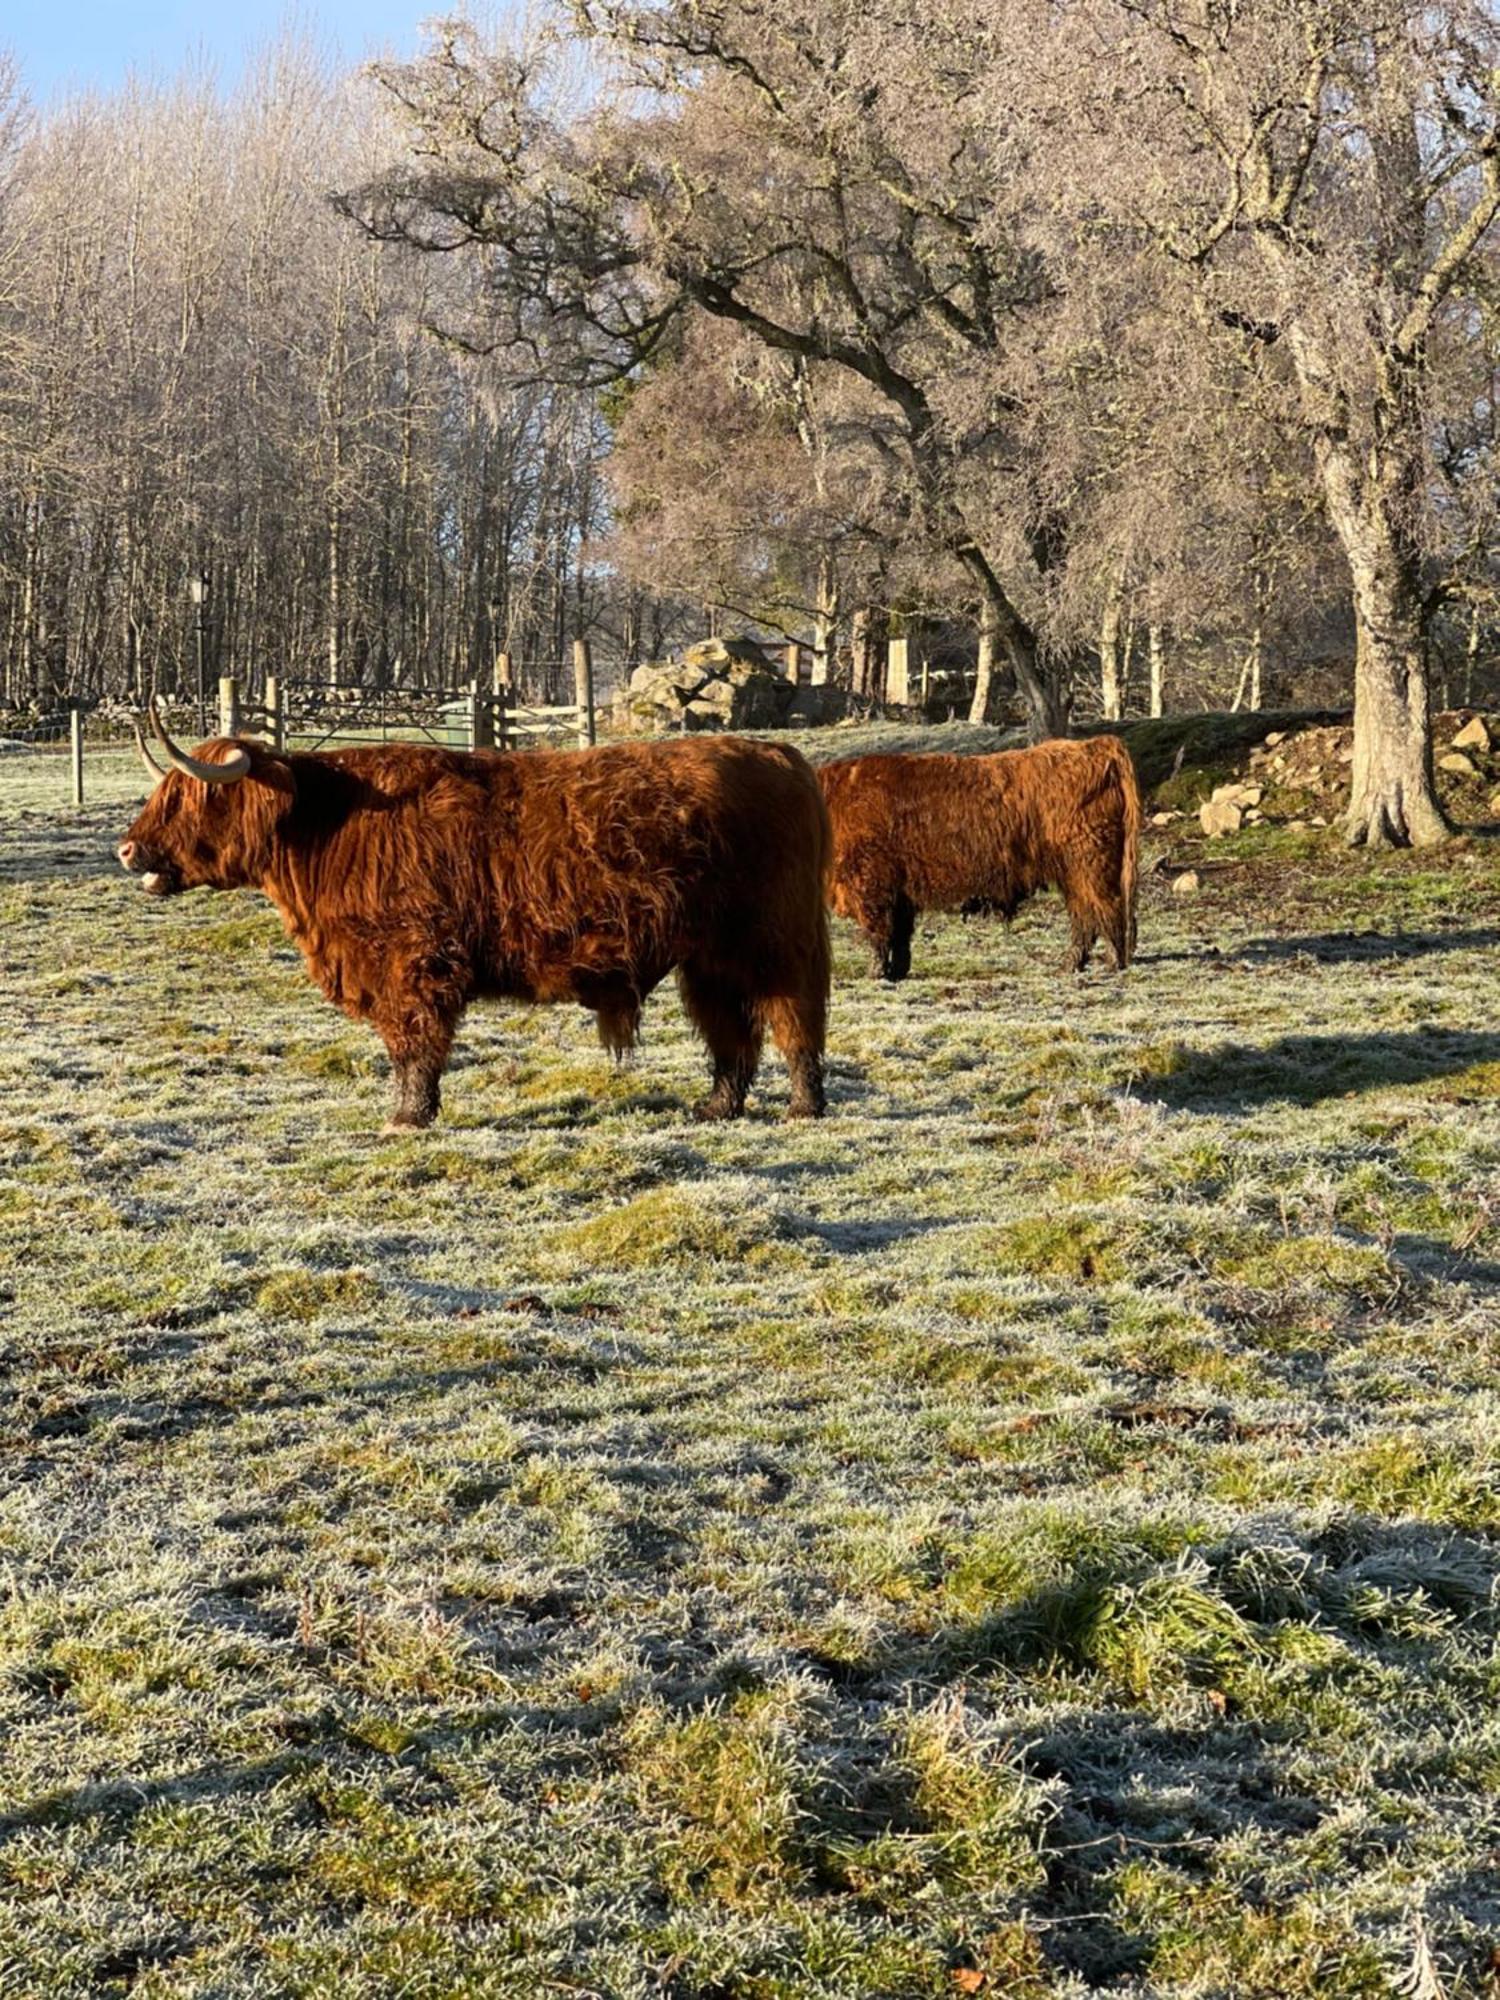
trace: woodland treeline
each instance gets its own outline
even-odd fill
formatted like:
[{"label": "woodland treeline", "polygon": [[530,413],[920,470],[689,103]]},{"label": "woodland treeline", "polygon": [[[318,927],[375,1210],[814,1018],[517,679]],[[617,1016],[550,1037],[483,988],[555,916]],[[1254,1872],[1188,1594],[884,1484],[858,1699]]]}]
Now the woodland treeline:
[{"label": "woodland treeline", "polygon": [[600,466],[609,436],[595,397],[563,387],[510,385],[425,330],[464,308],[472,272],[378,247],[334,211],[328,192],[370,165],[371,97],[288,47],[227,98],[202,78],[32,111],[12,70],[0,127],[0,700],[20,704],[193,685],[201,577],[208,667],[255,683],[265,670],[339,681],[455,685],[500,646],[528,659],[561,659],[574,635],[612,612],[581,552],[606,521]]},{"label": "woodland treeline", "polygon": [[1351,838],[1398,842],[1442,837],[1431,781],[1431,701],[1493,695],[1497,636],[1497,383],[1500,379],[1500,23],[1490,0],[854,0],[561,0],[522,41],[439,22],[420,58],[339,82],[284,54],[226,103],[192,84],[32,114],[12,87],[0,195],[0,605],[8,693],[170,680],[188,643],[184,578],[208,573],[216,658],[253,677],[263,663],[350,680],[468,678],[496,647],[542,656],[591,631],[633,658],[711,620],[798,636],[829,676],[878,694],[884,632],[942,629],[969,643],[974,714],[1024,713],[1035,734],[1129,706],[1256,702],[1316,658],[1358,699]]}]

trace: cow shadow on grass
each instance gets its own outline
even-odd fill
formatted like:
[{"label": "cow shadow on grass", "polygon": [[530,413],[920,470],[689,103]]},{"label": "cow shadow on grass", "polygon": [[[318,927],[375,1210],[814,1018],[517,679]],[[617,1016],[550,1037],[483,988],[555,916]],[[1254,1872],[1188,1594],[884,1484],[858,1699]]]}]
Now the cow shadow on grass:
[{"label": "cow shadow on grass", "polygon": [[1293,964],[1305,960],[1321,965],[1362,964],[1414,960],[1434,956],[1487,949],[1500,945],[1500,926],[1443,929],[1431,932],[1337,931],[1256,938],[1228,946],[1140,952],[1133,963],[1138,966],[1194,963],[1222,970],[1245,964]]},{"label": "cow shadow on grass", "polygon": [[[1143,1080],[1135,1086],[1135,1095],[1176,1110],[1245,1111],[1276,1102],[1310,1105],[1361,1091],[1432,1082],[1458,1076],[1479,1066],[1500,1063],[1500,1033],[1425,1027],[1412,1030],[1322,1035],[1287,1035],[1263,1046],[1231,1042],[1185,1053],[1168,1074]],[[1487,1080],[1474,1091],[1475,1098],[1494,1098],[1498,1080]]]}]

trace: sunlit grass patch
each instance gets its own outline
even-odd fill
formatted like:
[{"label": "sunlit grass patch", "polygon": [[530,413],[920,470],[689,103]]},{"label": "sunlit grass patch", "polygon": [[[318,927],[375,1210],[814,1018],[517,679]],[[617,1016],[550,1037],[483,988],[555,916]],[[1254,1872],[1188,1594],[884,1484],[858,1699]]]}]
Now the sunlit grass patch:
[{"label": "sunlit grass patch", "polygon": [[1044,1880],[1046,1840],[1058,1808],[1058,1788],[1029,1778],[1001,1739],[977,1725],[959,1696],[913,1708],[898,1724],[888,1760],[873,1775],[865,1799],[857,1800],[820,1855],[820,1868],[862,1898],[897,1913],[911,1896],[969,1886],[1000,1899],[1017,1898]]},{"label": "sunlit grass patch", "polygon": [[554,1254],[578,1263],[625,1269],[653,1266],[696,1268],[741,1264],[785,1267],[802,1261],[799,1250],[781,1238],[786,1221],[777,1208],[752,1190],[743,1190],[739,1199],[706,1183],[687,1188],[665,1188],[647,1193],[589,1219],[557,1229],[549,1241]]},{"label": "sunlit grass patch", "polygon": [[1231,1993],[1249,2000],[1386,2000],[1397,1991],[1385,1957],[1330,1909],[1327,1893],[1312,1890],[1291,1897],[1255,1898],[1236,1882],[1206,1883],[1167,1863],[1144,1858],[1124,1865],[1113,1878],[1115,1905],[1121,1925],[1145,1943],[1150,1975],[1170,1991]]},{"label": "sunlit grass patch", "polygon": [[199,924],[186,930],[182,940],[184,950],[216,956],[257,951],[278,950],[288,954],[290,964],[296,962],[293,947],[289,944],[279,917],[257,901],[240,915],[222,921]]},{"label": "sunlit grass patch", "polygon": [[1118,1223],[1110,1218],[1087,1214],[1066,1213],[1040,1215],[1019,1220],[984,1236],[976,1244],[976,1261],[992,1261],[1000,1270],[1020,1272],[1033,1277],[1070,1280],[1090,1284],[1108,1284],[1124,1276],[1127,1267],[1128,1243]]},{"label": "sunlit grass patch", "polygon": [[[14,1818],[0,1828],[0,1961],[24,1967],[18,1992],[540,1993],[556,1983],[693,2000],[925,2000],[1147,1988],[1172,1996],[1338,1990],[1367,1943],[1399,1985],[1420,1902],[1451,2000],[1483,1960],[1485,1830],[1497,1788],[1493,1183],[1500,1156],[1492,991],[1500,848],[1470,868],[1222,848],[1193,899],[1144,878],[1141,959],[1128,976],[1060,977],[1066,927],[1054,897],[1012,926],[924,918],[913,979],[887,989],[840,930],[828,1121],[783,1127],[776,1056],[745,1121],[693,1123],[708,1067],[669,991],[652,1002],[640,1059],[616,1071],[574,1010],[478,1009],[464,1025],[439,1124],[421,1136],[381,1136],[387,1086],[380,1044],[324,1005],[270,914],[249,898],[151,905],[78,859],[101,823],[67,830],[66,888],[4,890],[13,1030],[0,1044],[0,1682]],[[1116,1893],[1142,1865],[1166,1884]]]},{"label": "sunlit grass patch", "polygon": [[1213,1275],[1271,1292],[1308,1283],[1325,1290],[1371,1299],[1390,1295],[1395,1279],[1389,1256],[1377,1247],[1355,1243],[1345,1239],[1311,1234],[1274,1235],[1267,1232],[1246,1232],[1239,1241],[1226,1244],[1213,1258]]},{"label": "sunlit grass patch", "polygon": [[668,1819],[674,1836],[660,1845],[664,1887],[676,1898],[704,1897],[732,1908],[755,1908],[779,1901],[805,1883],[810,1859],[805,1844],[808,1779],[797,1757],[795,1724],[783,1698],[769,1692],[744,1695],[681,1722],[656,1709],[644,1709],[633,1718],[623,1743],[624,1764],[647,1813]]},{"label": "sunlit grass patch", "polygon": [[1386,1518],[1410,1518],[1468,1529],[1490,1528],[1500,1522],[1500,1458],[1494,1449],[1464,1441],[1397,1433],[1332,1457],[1320,1473],[1320,1485],[1350,1507]]},{"label": "sunlit grass patch", "polygon": [[309,1323],[326,1316],[361,1316],[369,1312],[381,1297],[382,1287],[368,1272],[356,1269],[327,1271],[293,1268],[271,1273],[256,1286],[255,1307],[269,1319]]}]

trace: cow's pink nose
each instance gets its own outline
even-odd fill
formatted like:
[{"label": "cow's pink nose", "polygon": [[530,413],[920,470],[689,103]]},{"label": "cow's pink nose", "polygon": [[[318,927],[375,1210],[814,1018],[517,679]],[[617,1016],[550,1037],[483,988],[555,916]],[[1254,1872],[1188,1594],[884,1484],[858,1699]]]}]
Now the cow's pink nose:
[{"label": "cow's pink nose", "polygon": [[119,860],[124,868],[131,869],[137,851],[136,844],[128,840],[121,843],[117,851]]}]

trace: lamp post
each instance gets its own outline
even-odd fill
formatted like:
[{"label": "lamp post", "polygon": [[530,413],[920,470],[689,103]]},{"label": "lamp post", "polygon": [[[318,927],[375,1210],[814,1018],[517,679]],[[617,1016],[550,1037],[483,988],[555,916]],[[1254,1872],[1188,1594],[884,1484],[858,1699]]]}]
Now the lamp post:
[{"label": "lamp post", "polygon": [[206,609],[210,586],[208,572],[200,570],[189,578],[189,593],[195,610],[195,626],[198,734],[200,741],[207,737],[207,710],[205,668],[205,631]]}]

